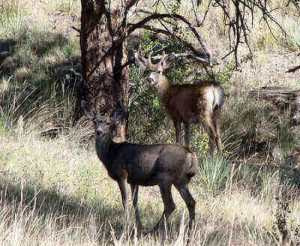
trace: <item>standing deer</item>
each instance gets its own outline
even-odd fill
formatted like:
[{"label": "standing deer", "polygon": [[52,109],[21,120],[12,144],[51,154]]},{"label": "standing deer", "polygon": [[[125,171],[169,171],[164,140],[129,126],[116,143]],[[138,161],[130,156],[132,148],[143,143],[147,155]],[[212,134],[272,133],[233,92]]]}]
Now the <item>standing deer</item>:
[{"label": "standing deer", "polygon": [[171,192],[171,186],[174,185],[179,192],[186,204],[189,211],[190,220],[189,221],[189,228],[191,228],[195,217],[195,201],[190,193],[187,185],[192,177],[195,175],[195,169],[197,165],[197,157],[186,147],[179,145],[166,144],[144,145],[136,144],[125,142],[117,143],[112,140],[112,135],[117,123],[121,122],[123,113],[122,110],[115,110],[113,119],[103,116],[97,116],[84,100],[81,104],[86,116],[94,123],[96,143],[96,151],[99,158],[107,170],[110,177],[118,183],[121,193],[122,201],[125,211],[125,217],[127,222],[128,218],[127,197],[125,182],[127,180],[131,187],[136,220],[139,232],[141,228],[141,223],[138,208],[138,191],[139,185],[146,186],[153,186],[158,184],[164,205],[164,211],[161,218],[154,229],[158,229],[165,217],[166,221],[175,208]]},{"label": "standing deer", "polygon": [[137,53],[135,53],[135,59],[138,66],[145,70],[150,70],[149,83],[156,89],[157,93],[167,112],[171,118],[174,124],[176,132],[176,143],[181,143],[181,125],[184,124],[185,130],[185,143],[189,148],[190,140],[190,124],[201,123],[208,134],[210,150],[210,154],[212,157],[216,144],[219,155],[222,154],[220,131],[220,113],[224,98],[223,87],[212,82],[206,81],[199,84],[171,84],[168,80],[164,73],[166,69],[170,68],[173,55],[163,55],[162,59],[156,64],[151,63],[151,55],[149,55],[148,59],[142,57]]}]

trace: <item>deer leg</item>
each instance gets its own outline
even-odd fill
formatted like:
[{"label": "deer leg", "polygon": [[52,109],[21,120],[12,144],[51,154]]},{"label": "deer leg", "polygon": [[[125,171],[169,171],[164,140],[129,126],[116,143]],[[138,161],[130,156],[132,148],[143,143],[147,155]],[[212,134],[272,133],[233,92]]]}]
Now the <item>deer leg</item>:
[{"label": "deer leg", "polygon": [[171,184],[169,183],[161,183],[160,185],[159,183],[160,190],[164,205],[164,211],[162,216],[155,227],[154,226],[154,230],[157,230],[165,219],[167,221],[169,217],[174,210],[175,208],[175,204],[172,197],[171,190]]},{"label": "deer leg", "polygon": [[140,217],[138,207],[138,191],[139,187],[140,186],[136,185],[131,184],[131,189],[133,201],[134,211],[135,209],[135,216],[137,225],[138,233],[141,231],[142,225],[140,219]]},{"label": "deer leg", "polygon": [[183,124],[185,125],[185,142],[187,147],[189,147],[190,141],[190,125],[187,123]]},{"label": "deer leg", "polygon": [[184,187],[176,187],[184,201],[185,201],[187,207],[189,211],[190,220],[189,221],[189,229],[193,229],[192,228],[195,218],[195,205],[196,203],[189,191],[188,187],[186,186],[182,186]]},{"label": "deer leg", "polygon": [[211,113],[206,113],[206,115],[204,119],[203,120],[203,125],[208,135],[209,139],[210,153],[210,155],[213,159],[213,155],[215,147],[215,139],[216,134],[214,124],[213,122]]},{"label": "deer leg", "polygon": [[174,120],[174,124],[176,135],[176,143],[181,144],[182,140],[181,129],[181,120]]},{"label": "deer leg", "polygon": [[125,180],[123,179],[122,179],[118,181],[119,188],[121,192],[122,202],[124,208],[125,214],[125,223],[128,224],[129,217],[128,206],[128,200],[127,196]]},{"label": "deer leg", "polygon": [[209,144],[210,148],[210,157],[213,158],[215,147],[215,136],[214,132],[212,128],[208,129]]},{"label": "deer leg", "polygon": [[220,133],[220,111],[218,110],[217,109],[214,113],[214,124],[216,131],[216,137],[215,141],[217,146],[217,148],[219,155],[222,155],[222,145]]}]

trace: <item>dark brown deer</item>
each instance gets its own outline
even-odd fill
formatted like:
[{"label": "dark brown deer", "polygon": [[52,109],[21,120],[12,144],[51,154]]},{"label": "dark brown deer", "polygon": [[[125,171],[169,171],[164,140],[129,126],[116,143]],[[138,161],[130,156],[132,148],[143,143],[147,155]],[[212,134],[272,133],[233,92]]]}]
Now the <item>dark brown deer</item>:
[{"label": "dark brown deer", "polygon": [[130,184],[132,193],[136,219],[138,229],[141,230],[141,225],[138,208],[138,191],[139,185],[146,186],[151,186],[158,185],[160,190],[164,205],[164,210],[163,215],[154,229],[158,229],[164,219],[168,219],[175,207],[171,192],[171,186],[174,185],[179,192],[188,207],[190,217],[189,226],[191,229],[195,216],[195,201],[190,193],[187,185],[192,177],[195,175],[195,169],[197,165],[197,157],[188,148],[178,145],[167,144],[145,145],[136,144],[125,142],[117,143],[112,140],[112,133],[117,125],[122,119],[123,110],[115,110],[113,119],[103,116],[97,116],[84,100],[81,104],[86,116],[94,122],[96,143],[96,151],[99,158],[107,170],[109,176],[117,182],[121,191],[122,201],[125,211],[126,222],[128,219],[127,197],[125,180]]},{"label": "dark brown deer", "polygon": [[198,84],[171,84],[164,74],[165,70],[170,67],[173,56],[172,55],[163,55],[162,59],[156,64],[151,63],[151,54],[147,59],[136,53],[135,58],[137,65],[144,69],[150,70],[149,83],[156,89],[157,93],[167,112],[171,118],[174,124],[176,132],[176,143],[181,143],[181,125],[184,124],[185,128],[185,143],[189,148],[190,140],[190,125],[192,124],[201,123],[208,134],[210,150],[210,154],[212,157],[216,145],[219,154],[222,154],[220,131],[220,113],[223,103],[224,95],[223,88],[215,83],[207,81],[202,81]]}]

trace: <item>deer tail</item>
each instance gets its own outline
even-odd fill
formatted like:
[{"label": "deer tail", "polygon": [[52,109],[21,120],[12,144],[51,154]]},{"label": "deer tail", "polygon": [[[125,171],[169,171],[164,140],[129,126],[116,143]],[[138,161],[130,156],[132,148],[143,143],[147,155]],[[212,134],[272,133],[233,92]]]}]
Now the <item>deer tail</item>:
[{"label": "deer tail", "polygon": [[186,172],[186,176],[190,179],[191,178],[195,175],[196,171],[196,166],[198,165],[198,161],[197,157],[195,153],[189,153],[190,165]]},{"label": "deer tail", "polygon": [[222,87],[215,87],[213,92],[214,94],[213,110],[220,109],[222,108],[224,101],[224,92]]}]

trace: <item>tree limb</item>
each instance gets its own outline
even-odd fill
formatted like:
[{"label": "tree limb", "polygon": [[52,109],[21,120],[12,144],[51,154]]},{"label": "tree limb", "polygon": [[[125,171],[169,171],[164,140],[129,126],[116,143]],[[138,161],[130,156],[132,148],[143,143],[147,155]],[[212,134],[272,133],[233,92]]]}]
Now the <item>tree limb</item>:
[{"label": "tree limb", "polygon": [[139,28],[141,28],[150,21],[156,20],[158,19],[171,18],[179,20],[183,22],[187,25],[194,35],[200,44],[202,49],[206,52],[208,53],[206,48],[202,41],[200,36],[199,34],[193,25],[184,17],[178,14],[166,14],[152,13],[152,14],[146,17],[142,20],[134,24],[129,25],[128,33],[132,33],[135,30]]},{"label": "tree limb", "polygon": [[300,69],[300,65],[297,66],[292,68],[286,71],[286,73],[293,73]]},{"label": "tree limb", "polygon": [[[112,45],[105,53],[97,63],[94,68],[91,72],[90,74],[93,74],[99,65],[100,64],[119,47],[125,40],[127,38],[137,29],[141,28],[145,28],[146,24],[151,21],[156,20],[161,20],[167,18],[171,18],[179,20],[183,22],[187,25],[194,35],[199,43],[203,51],[198,51],[200,50],[196,49],[191,45],[189,45],[189,47],[195,55],[200,57],[204,54],[206,54],[209,58],[210,56],[204,44],[203,43],[199,34],[192,24],[184,17],[180,15],[176,14],[165,14],[153,13],[148,16],[147,16],[142,20],[136,23],[132,24],[128,24],[128,28],[125,34],[121,35],[118,39],[114,41]],[[170,33],[167,34],[170,35]]]},{"label": "tree limb", "polygon": [[[224,57],[224,58],[230,55],[230,54],[234,54],[234,58],[237,66],[238,64],[238,49],[241,44],[245,43],[251,55],[252,53],[249,41],[250,30],[248,26],[248,16],[249,14],[253,25],[254,21],[254,16],[255,10],[261,11],[262,15],[262,19],[266,24],[272,35],[276,40],[276,37],[272,30],[271,22],[275,24],[285,36],[289,36],[288,35],[285,30],[275,17],[272,12],[279,8],[270,8],[272,1],[262,0],[214,0],[212,5],[221,8],[225,18],[225,26],[227,26],[229,43],[230,45],[230,50]],[[288,0],[287,5],[291,4],[295,6],[298,11],[300,12],[299,0]],[[234,9],[235,16],[231,17],[229,8],[231,4],[231,2]],[[233,35],[234,39],[231,39]]]}]

